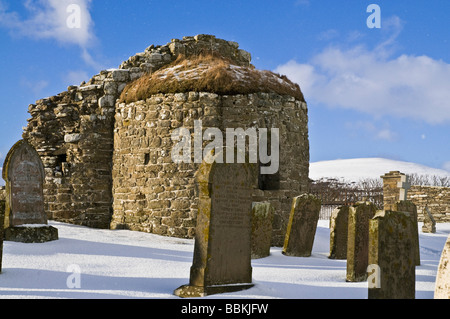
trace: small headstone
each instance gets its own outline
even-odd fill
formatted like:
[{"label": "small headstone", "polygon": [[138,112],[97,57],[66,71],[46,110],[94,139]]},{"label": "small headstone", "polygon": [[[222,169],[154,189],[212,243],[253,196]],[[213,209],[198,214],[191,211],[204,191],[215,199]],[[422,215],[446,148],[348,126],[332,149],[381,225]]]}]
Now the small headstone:
[{"label": "small headstone", "polygon": [[450,299],[450,236],[449,236],[443,249],[441,256],[437,274],[436,279],[434,298],[437,299]]},{"label": "small headstone", "polygon": [[0,200],[0,274],[2,271],[2,261],[3,247],[4,229],[4,225],[5,209],[6,201],[2,200]]},{"label": "small headstone", "polygon": [[378,211],[374,217],[369,221],[369,244],[368,289],[368,299],[415,299],[415,269],[413,224],[411,216],[408,212],[385,211]]},{"label": "small headstone", "polygon": [[44,167],[38,154],[32,146],[23,139],[13,146],[6,157],[3,168],[3,178],[6,183],[6,200],[5,223],[6,227],[5,234],[5,240],[25,242],[29,243],[42,242],[58,239],[58,233],[56,228],[47,225],[47,216],[44,210],[44,204],[43,185],[45,176],[44,171]]},{"label": "small headstone", "polygon": [[291,208],[290,217],[288,224],[282,253],[287,256],[308,257],[311,255],[321,207],[321,200],[310,194],[304,194],[294,198]]},{"label": "small headstone", "polygon": [[348,231],[347,254],[347,268],[346,281],[351,282],[358,282],[366,280],[367,276],[369,240],[369,221],[375,215],[376,211],[375,205],[369,202],[360,202],[349,208],[348,219]]},{"label": "small headstone", "polygon": [[348,220],[349,206],[343,206],[337,208],[332,211],[330,218],[330,252],[329,259],[347,259],[347,250],[348,228]]},{"label": "small headstone", "polygon": [[430,210],[429,210],[428,206],[425,206],[424,213],[424,219],[422,228],[422,232],[425,233],[435,233],[436,231],[436,222],[432,215]]},{"label": "small headstone", "polygon": [[419,236],[418,225],[417,208],[415,204],[413,202],[409,201],[403,201],[403,200],[396,203],[393,210],[398,211],[406,212],[410,213],[410,218],[412,219],[413,229],[413,240],[415,260],[415,264],[416,266],[420,265],[420,255]]},{"label": "small headstone", "polygon": [[234,164],[217,163],[214,159],[224,155],[220,152],[212,158],[206,158],[197,172],[196,179],[199,192],[199,204],[196,229],[193,262],[190,272],[190,283],[175,290],[174,294],[181,297],[200,297],[213,294],[242,290],[252,287],[251,246],[252,211],[252,190],[257,184],[257,178],[255,174],[255,167],[251,164],[232,163]]},{"label": "small headstone", "polygon": [[251,258],[254,259],[262,258],[266,257],[270,255],[270,251],[272,235],[272,226],[274,214],[274,209],[272,205],[268,202],[253,202],[252,205],[252,243]]}]

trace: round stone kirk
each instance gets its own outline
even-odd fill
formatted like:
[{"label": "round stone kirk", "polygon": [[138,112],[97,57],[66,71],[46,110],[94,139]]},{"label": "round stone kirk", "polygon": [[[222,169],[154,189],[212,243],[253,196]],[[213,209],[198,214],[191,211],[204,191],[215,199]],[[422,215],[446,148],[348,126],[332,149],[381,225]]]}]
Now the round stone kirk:
[{"label": "round stone kirk", "polygon": [[211,35],[199,35],[174,40],[162,46],[151,46],[122,63],[118,69],[102,71],[87,82],[54,96],[40,100],[29,107],[30,119],[22,137],[34,147],[42,161],[45,174],[43,186],[44,207],[50,219],[97,228],[127,229],[185,238],[194,238],[199,201],[199,192],[195,185],[195,176],[206,154],[211,150],[222,146],[243,147],[246,151],[245,160],[256,163],[255,176],[256,182],[251,194],[253,202],[270,202],[274,209],[272,244],[282,246],[287,226],[292,199],[307,190],[309,166],[308,119],[307,105],[299,86],[283,76],[269,71],[257,70],[251,63],[251,55],[234,42],[219,39]]}]

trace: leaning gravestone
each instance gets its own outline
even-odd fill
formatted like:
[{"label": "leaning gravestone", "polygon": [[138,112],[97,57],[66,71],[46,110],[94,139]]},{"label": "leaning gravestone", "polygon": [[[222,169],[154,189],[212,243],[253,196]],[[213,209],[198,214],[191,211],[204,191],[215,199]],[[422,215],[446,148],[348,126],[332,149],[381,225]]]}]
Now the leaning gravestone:
[{"label": "leaning gravestone", "polygon": [[294,198],[291,208],[290,217],[288,224],[282,253],[287,256],[308,257],[311,255],[321,207],[321,200],[310,194],[304,194]]},{"label": "leaning gravestone", "polygon": [[228,163],[218,163],[214,160],[221,157],[223,153],[208,156],[201,165],[196,175],[199,194],[199,200],[193,262],[190,272],[190,283],[175,290],[174,294],[181,297],[200,297],[213,294],[242,290],[252,287],[251,246],[252,211],[252,190],[256,184],[255,166],[251,164]]},{"label": "leaning gravestone", "polygon": [[441,256],[438,271],[436,278],[434,298],[437,299],[450,299],[450,236],[449,236],[443,249]]},{"label": "leaning gravestone", "polygon": [[375,205],[369,202],[358,202],[357,204],[350,207],[348,217],[348,231],[347,254],[347,268],[346,281],[351,282],[358,282],[366,280],[367,275],[369,240],[369,220],[374,217],[376,210]]},{"label": "leaning gravestone", "polygon": [[414,244],[415,264],[416,266],[420,265],[420,255],[419,236],[418,225],[417,208],[415,204],[413,202],[405,200],[400,200],[402,201],[395,202],[393,210],[396,211],[401,211],[410,213],[410,216],[412,220],[413,226],[413,236]]},{"label": "leaning gravestone", "polygon": [[274,209],[272,205],[268,202],[253,202],[252,205],[252,246],[251,255],[252,259],[264,258],[270,255],[270,251],[272,234],[272,226],[274,214]]},{"label": "leaning gravestone", "polygon": [[422,228],[422,232],[425,233],[436,233],[436,222],[429,209],[428,206],[425,206],[424,211],[424,219]]},{"label": "leaning gravestone", "polygon": [[58,239],[58,233],[56,228],[47,225],[47,216],[44,210],[43,184],[45,176],[43,164],[36,150],[28,143],[24,140],[21,140],[12,147],[5,159],[2,175],[6,183],[6,188],[5,235],[5,240],[32,243],[39,243]]},{"label": "leaning gravestone", "polygon": [[0,274],[2,270],[2,260],[3,246],[4,228],[4,227],[5,207],[6,203],[4,200],[0,200]]},{"label": "leaning gravestone", "polygon": [[369,254],[368,279],[368,299],[415,299],[415,278],[414,229],[412,219],[408,212],[385,211],[378,211],[374,217],[369,221]]},{"label": "leaning gravestone", "polygon": [[349,206],[343,206],[337,208],[332,211],[330,218],[330,252],[329,259],[347,259],[347,251],[348,229],[348,220]]}]

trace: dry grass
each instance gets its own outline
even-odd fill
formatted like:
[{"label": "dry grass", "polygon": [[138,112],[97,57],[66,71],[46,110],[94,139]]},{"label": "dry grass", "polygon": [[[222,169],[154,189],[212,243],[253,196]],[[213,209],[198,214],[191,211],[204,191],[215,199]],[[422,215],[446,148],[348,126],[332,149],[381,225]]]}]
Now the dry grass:
[{"label": "dry grass", "polygon": [[186,57],[181,55],[172,63],[153,73],[147,74],[136,80],[128,84],[121,94],[120,102],[131,103],[139,100],[143,100],[155,94],[162,93],[182,93],[194,91],[197,92],[211,92],[223,95],[248,94],[260,92],[273,93],[292,96],[299,100],[304,101],[304,98],[299,86],[288,79],[284,76],[268,71],[260,71],[251,66],[245,67],[233,65],[232,62],[216,54],[202,54],[202,55]]}]

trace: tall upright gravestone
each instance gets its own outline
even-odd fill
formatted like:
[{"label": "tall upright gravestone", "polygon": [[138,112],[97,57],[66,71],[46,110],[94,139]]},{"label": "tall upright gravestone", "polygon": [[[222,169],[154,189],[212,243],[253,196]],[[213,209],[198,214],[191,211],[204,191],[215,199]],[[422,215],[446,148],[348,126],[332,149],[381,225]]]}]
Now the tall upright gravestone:
[{"label": "tall upright gravestone", "polygon": [[420,265],[420,256],[419,235],[418,224],[417,209],[416,205],[412,202],[407,200],[401,200],[397,202],[396,202],[394,206],[394,211],[399,211],[408,212],[410,215],[411,220],[412,218],[413,230],[413,244],[415,260],[415,264],[416,266]]},{"label": "tall upright gravestone", "polygon": [[257,180],[254,165],[250,164],[230,163],[231,164],[217,162],[217,158],[225,158],[226,147],[223,152],[205,158],[198,171],[196,177],[199,194],[199,204],[196,229],[193,262],[190,272],[190,280],[189,285],[182,286],[175,290],[174,294],[181,297],[200,297],[213,294],[242,290],[252,287],[251,246],[252,211],[252,190],[256,185]]},{"label": "tall upright gravestone", "polygon": [[5,240],[24,242],[28,243],[43,242],[58,239],[58,233],[56,228],[47,225],[47,217],[44,207],[43,185],[45,176],[43,164],[36,150],[25,140],[21,140],[14,145],[9,152],[6,157],[3,168],[2,176],[6,183],[5,233]]},{"label": "tall upright gravestone", "polygon": [[282,253],[287,256],[306,257],[312,256],[311,255],[321,207],[321,200],[310,194],[303,194],[293,199],[284,245]]},{"label": "tall upright gravestone", "polygon": [[369,299],[415,299],[415,259],[414,236],[414,227],[410,213],[393,211],[378,211],[374,217],[369,221],[369,239],[368,294]]},{"label": "tall upright gravestone", "polygon": [[350,207],[348,217],[348,231],[347,254],[347,269],[346,280],[349,282],[357,282],[366,280],[368,263],[369,247],[369,222],[371,218],[373,218],[376,212],[376,208],[374,204],[369,202],[358,202],[357,204]]},{"label": "tall upright gravestone", "polygon": [[274,209],[270,202],[252,202],[252,207],[252,259],[264,258],[270,255],[270,251],[272,235],[272,226],[274,214]]},{"label": "tall upright gravestone", "polygon": [[348,226],[348,222],[349,206],[343,206],[337,208],[332,211],[330,218],[330,252],[329,259],[346,259],[347,257]]}]

